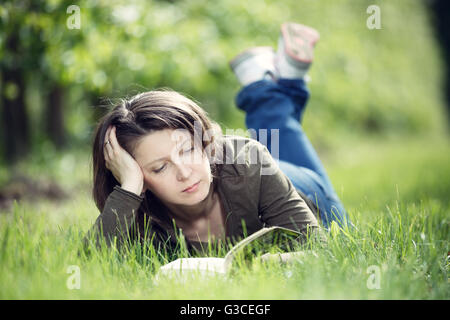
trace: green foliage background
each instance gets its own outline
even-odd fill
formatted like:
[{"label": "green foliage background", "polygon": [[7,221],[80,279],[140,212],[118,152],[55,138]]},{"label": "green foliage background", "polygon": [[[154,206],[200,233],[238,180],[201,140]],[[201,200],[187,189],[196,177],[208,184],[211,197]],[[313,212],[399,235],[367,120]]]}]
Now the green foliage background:
[{"label": "green foliage background", "polygon": [[[20,28],[22,52],[20,61],[29,65],[27,96],[37,151],[45,149],[46,142],[41,133],[43,103],[41,97],[46,82],[55,81],[66,88],[65,116],[71,145],[85,145],[91,138],[95,119],[106,109],[101,106],[116,98],[159,87],[170,87],[196,99],[225,128],[245,128],[244,113],[234,106],[234,97],[240,88],[228,66],[228,61],[241,51],[251,46],[268,45],[276,47],[280,24],[285,21],[296,21],[312,26],[320,32],[321,38],[316,48],[314,63],[310,72],[312,96],[305,117],[304,125],[310,137],[318,147],[330,147],[335,141],[347,135],[376,134],[381,136],[393,134],[415,135],[443,131],[445,127],[443,101],[441,92],[442,64],[426,6],[423,1],[332,1],[290,0],[278,1],[196,0],[174,1],[123,1],[83,0],[76,3],[81,9],[81,29],[69,29],[66,22],[72,16],[65,11],[73,2],[50,0],[35,6],[32,11],[25,12],[19,2],[7,1],[0,5],[0,18],[8,33],[8,27]],[[365,25],[370,14],[365,11],[371,4],[377,4],[381,11],[381,30],[371,30]],[[0,46],[0,60],[4,63],[15,63],[3,46]],[[5,83],[2,88],[14,91]],[[41,55],[35,47],[44,48]],[[0,43],[6,36],[1,32]]]}]

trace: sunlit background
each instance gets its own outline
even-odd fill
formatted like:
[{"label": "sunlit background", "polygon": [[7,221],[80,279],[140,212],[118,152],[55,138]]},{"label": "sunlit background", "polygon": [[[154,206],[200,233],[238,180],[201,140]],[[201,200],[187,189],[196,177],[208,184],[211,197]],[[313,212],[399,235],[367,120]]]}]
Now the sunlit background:
[{"label": "sunlit background", "polygon": [[[170,87],[196,99],[223,128],[245,128],[244,113],[235,107],[234,98],[240,87],[228,66],[228,61],[241,51],[252,46],[267,45],[276,47],[280,24],[285,21],[293,21],[312,26],[320,32],[321,38],[316,48],[314,62],[310,72],[312,97],[305,115],[304,127],[313,143],[323,156],[333,158],[333,148],[339,149],[341,144],[350,145],[353,138],[362,139],[367,136],[384,139],[388,136],[397,136],[410,140],[420,136],[445,135],[448,125],[447,77],[448,33],[445,23],[445,1],[244,1],[225,0],[211,1],[192,0],[184,1],[77,1],[78,12],[71,9],[72,1],[25,1],[4,1],[0,6],[0,46],[1,128],[0,151],[1,159],[0,182],[13,179],[11,172],[21,162],[44,165],[56,157],[75,150],[88,155],[95,123],[117,99],[155,88]],[[372,13],[366,10],[373,3],[380,8],[380,29],[369,29],[368,22]],[[66,174],[73,174],[73,156],[66,156],[62,167],[70,167]]]}]

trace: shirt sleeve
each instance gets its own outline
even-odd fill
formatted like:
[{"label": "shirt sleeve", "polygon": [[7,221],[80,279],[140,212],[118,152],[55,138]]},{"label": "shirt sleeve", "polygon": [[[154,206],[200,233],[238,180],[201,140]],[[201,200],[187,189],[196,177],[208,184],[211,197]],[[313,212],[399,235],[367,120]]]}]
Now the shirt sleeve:
[{"label": "shirt sleeve", "polygon": [[319,227],[317,219],[302,197],[298,193],[290,180],[281,170],[269,152],[266,146],[262,145],[260,148],[261,160],[261,173],[259,209],[261,220],[268,226],[280,226],[304,233],[309,226],[315,229]]},{"label": "shirt sleeve", "polygon": [[92,232],[97,246],[100,239],[105,238],[108,247],[114,240],[116,237],[121,244],[128,236],[130,229],[135,225],[136,217],[139,208],[144,198],[133,193],[123,189],[119,186],[115,186],[113,191],[107,199],[103,210],[95,222],[85,239],[87,242]]}]

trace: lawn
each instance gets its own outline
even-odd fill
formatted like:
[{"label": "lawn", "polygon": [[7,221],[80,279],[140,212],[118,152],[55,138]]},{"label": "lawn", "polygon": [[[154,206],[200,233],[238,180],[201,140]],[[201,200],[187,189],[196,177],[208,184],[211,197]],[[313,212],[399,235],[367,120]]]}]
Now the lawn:
[{"label": "lawn", "polygon": [[[74,193],[67,201],[55,203],[47,201],[21,202],[0,213],[0,299],[449,299],[448,265],[449,237],[450,145],[447,138],[429,137],[420,139],[376,138],[360,138],[343,143],[321,154],[333,182],[357,229],[340,231],[335,227],[327,234],[328,242],[326,246],[311,242],[307,256],[287,265],[254,263],[236,270],[226,278],[218,277],[185,279],[182,285],[174,280],[155,281],[155,274],[161,264],[167,262],[153,250],[134,247],[126,254],[120,254],[113,249],[93,252],[90,256],[78,255],[82,238],[99,214],[90,196],[89,181],[89,157],[85,154],[57,156],[41,168],[36,165],[23,165],[31,174],[47,172]],[[74,280],[79,271],[79,290]],[[219,255],[223,255],[226,250],[219,250]]]}]

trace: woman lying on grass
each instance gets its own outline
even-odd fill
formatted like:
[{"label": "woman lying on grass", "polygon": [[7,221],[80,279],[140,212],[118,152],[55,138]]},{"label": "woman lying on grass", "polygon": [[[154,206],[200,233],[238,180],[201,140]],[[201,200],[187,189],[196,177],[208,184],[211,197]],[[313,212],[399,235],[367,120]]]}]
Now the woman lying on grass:
[{"label": "woman lying on grass", "polygon": [[94,174],[94,199],[101,213],[91,231],[100,231],[108,244],[116,238],[120,244],[125,240],[152,240],[154,244],[177,245],[177,235],[182,233],[189,248],[204,248],[208,241],[229,240],[233,242],[266,226],[280,226],[305,233],[320,231],[319,222],[327,229],[334,220],[340,225],[350,222],[315,151],[303,131],[300,123],[309,94],[303,79],[312,61],[314,47],[319,35],[314,29],[294,23],[286,23],[282,25],[277,53],[271,47],[259,47],[246,50],[229,63],[243,87],[236,99],[237,107],[246,112],[246,124],[253,138],[247,138],[235,135],[222,135],[220,127],[207,116],[206,112],[193,101],[174,91],[158,90],[139,94],[118,105],[100,121],[96,132],[93,150]]}]

